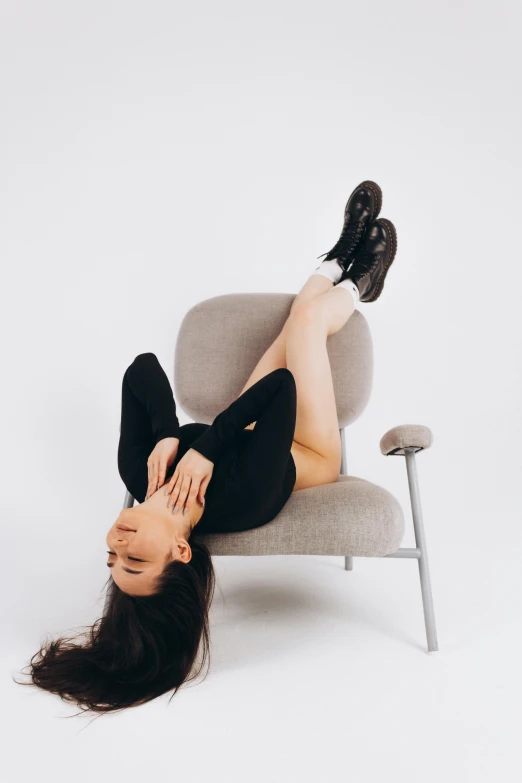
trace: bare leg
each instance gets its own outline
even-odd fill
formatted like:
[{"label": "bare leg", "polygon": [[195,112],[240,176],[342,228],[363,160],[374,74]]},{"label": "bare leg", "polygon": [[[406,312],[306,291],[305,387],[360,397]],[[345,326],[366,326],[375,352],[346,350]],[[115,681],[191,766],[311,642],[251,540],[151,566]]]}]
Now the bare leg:
[{"label": "bare leg", "polygon": [[286,362],[296,381],[297,393],[297,412],[294,442],[300,446],[319,455],[324,474],[335,481],[340,470],[341,447],[335,397],[329,357],[326,345],[327,337],[342,328],[355,309],[352,295],[345,288],[335,288],[296,307],[286,323]]},{"label": "bare leg", "polygon": [[[286,365],[292,372],[296,381],[297,399],[296,427],[291,451],[295,462],[297,475],[294,491],[317,485],[336,481],[339,475],[341,455],[341,445],[332,375],[326,344],[327,337],[339,330],[353,313],[354,305],[352,296],[346,289],[333,286],[325,277],[312,275],[312,280],[307,282],[303,288],[304,296],[293,304],[290,314],[280,335],[265,353],[254,370],[244,389],[272,370]],[[322,284],[323,292],[318,293],[314,277]],[[254,427],[254,422],[246,429]]]},{"label": "bare leg", "polygon": [[[241,394],[258,380],[270,372],[280,367],[286,367],[286,336],[288,320],[276,339],[261,357],[248,379],[240,393]],[[322,275],[311,274],[304,284],[292,303],[289,318],[294,312],[297,306],[305,303],[333,289],[334,285],[329,279]],[[247,428],[253,428],[253,423]]]}]

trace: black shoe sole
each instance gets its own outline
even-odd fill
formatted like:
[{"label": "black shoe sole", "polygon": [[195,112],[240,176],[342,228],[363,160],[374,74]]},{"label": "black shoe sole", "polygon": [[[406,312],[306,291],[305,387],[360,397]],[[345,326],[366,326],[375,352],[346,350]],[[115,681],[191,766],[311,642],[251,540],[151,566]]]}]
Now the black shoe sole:
[{"label": "black shoe sole", "polygon": [[368,302],[374,302],[380,295],[383,288],[386,275],[396,255],[398,243],[397,240],[397,233],[394,225],[390,220],[383,218],[379,218],[378,222],[385,224],[389,232],[391,247],[389,257],[373,294],[369,299],[361,299],[361,301]]}]

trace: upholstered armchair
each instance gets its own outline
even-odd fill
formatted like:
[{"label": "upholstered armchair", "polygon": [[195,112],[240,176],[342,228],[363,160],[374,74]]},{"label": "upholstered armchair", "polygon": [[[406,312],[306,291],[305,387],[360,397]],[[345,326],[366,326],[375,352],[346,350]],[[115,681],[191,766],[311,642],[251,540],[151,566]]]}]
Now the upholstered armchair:
[{"label": "upholstered armchair", "polygon": [[[370,481],[346,474],[345,429],[361,415],[369,399],[373,376],[373,355],[371,335],[364,315],[357,309],[342,329],[329,337],[327,343],[333,378],[342,448],[340,475],[336,482],[293,492],[280,514],[269,523],[256,529],[232,533],[209,534],[203,537],[212,555],[322,555],[343,556],[346,571],[352,571],[354,557],[415,558],[418,562],[428,648],[430,653],[438,649],[427,553],[416,468],[416,453],[431,446],[432,436],[428,427],[408,425],[396,427],[383,436],[379,446],[384,456],[405,456],[416,545],[413,549],[400,547],[404,531],[404,516],[400,505],[390,492]],[[239,293],[217,296],[198,303],[187,312],[180,326],[174,355],[174,394],[177,406],[194,420],[208,424],[237,397],[259,358],[281,331],[296,295],[286,293]],[[131,507],[135,500],[126,492],[123,507]]]}]

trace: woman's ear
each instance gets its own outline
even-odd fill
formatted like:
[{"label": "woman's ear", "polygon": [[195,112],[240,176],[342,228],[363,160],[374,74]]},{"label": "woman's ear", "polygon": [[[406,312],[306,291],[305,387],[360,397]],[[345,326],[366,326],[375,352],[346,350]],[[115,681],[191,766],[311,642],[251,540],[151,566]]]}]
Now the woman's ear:
[{"label": "woman's ear", "polygon": [[180,538],[173,544],[172,555],[172,559],[176,559],[181,561],[187,563],[191,560],[192,556],[192,551],[190,546],[188,542],[185,538]]}]

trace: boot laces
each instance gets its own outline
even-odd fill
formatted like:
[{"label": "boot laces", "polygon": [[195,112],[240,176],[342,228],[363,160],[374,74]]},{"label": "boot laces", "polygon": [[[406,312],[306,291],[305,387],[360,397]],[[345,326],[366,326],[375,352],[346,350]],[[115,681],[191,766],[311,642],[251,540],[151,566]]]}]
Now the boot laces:
[{"label": "boot laces", "polygon": [[344,263],[352,256],[354,251],[358,246],[365,228],[365,224],[359,221],[347,221],[344,225],[338,241],[330,251],[317,258],[319,259],[326,256],[326,260],[337,259]]},{"label": "boot laces", "polygon": [[360,278],[369,273],[376,267],[379,262],[380,257],[380,253],[372,253],[368,251],[361,251],[354,260],[351,266],[350,271],[359,278]]}]

